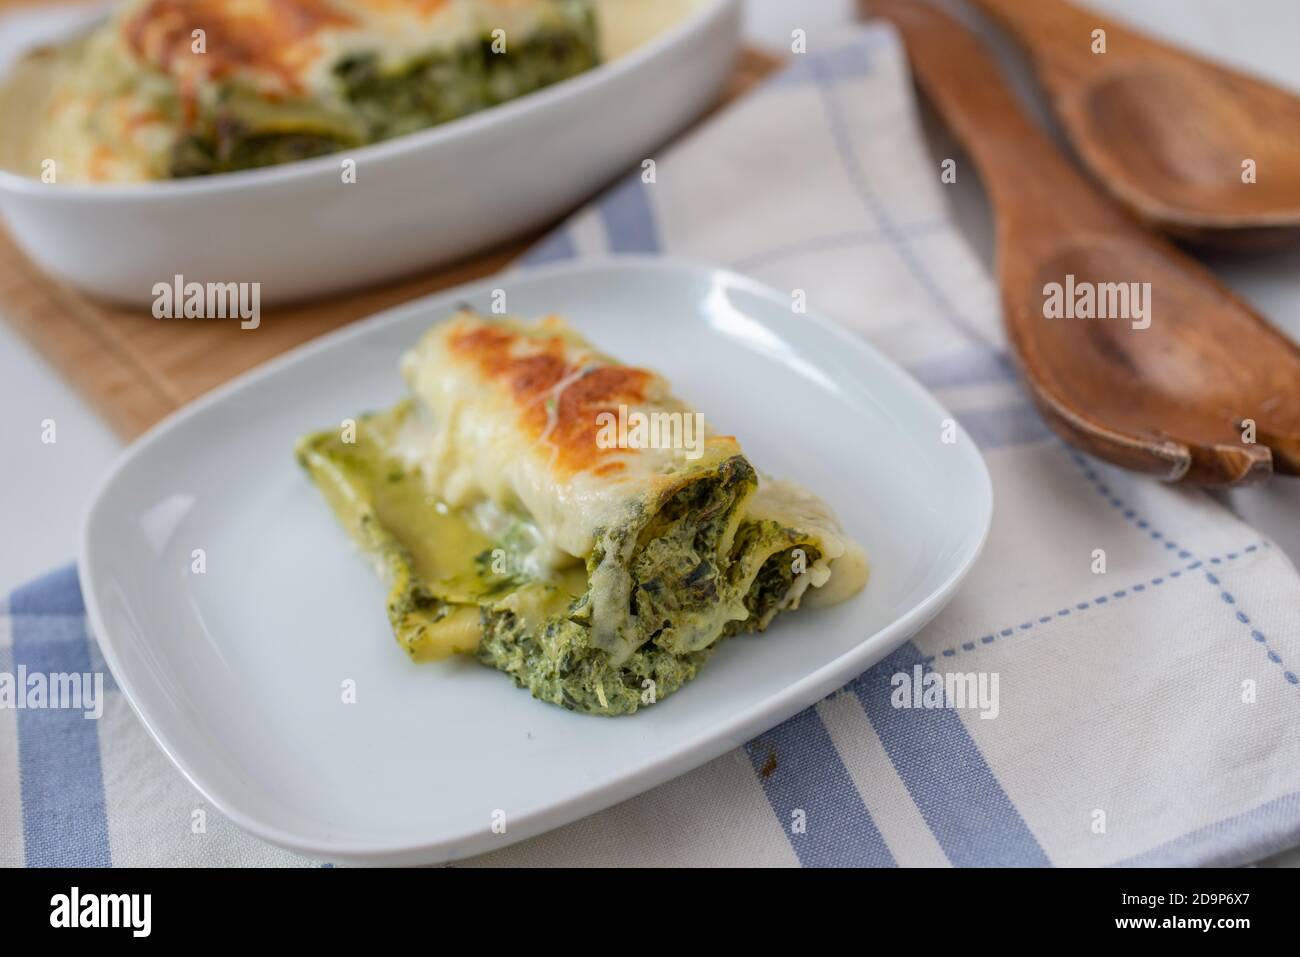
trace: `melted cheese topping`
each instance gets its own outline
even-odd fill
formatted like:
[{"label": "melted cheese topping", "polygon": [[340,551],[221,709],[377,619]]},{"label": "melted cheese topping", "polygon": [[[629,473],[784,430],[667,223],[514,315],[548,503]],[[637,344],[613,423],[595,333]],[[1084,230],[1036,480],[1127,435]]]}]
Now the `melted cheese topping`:
[{"label": "melted cheese topping", "polygon": [[414,396],[385,412],[362,417],[353,438],[323,431],[301,439],[297,452],[344,524],[390,580],[389,616],[401,644],[420,661],[474,649],[473,636],[494,637],[478,625],[477,609],[511,613],[506,622],[537,642],[569,629],[569,639],[607,653],[609,666],[620,667],[644,644],[655,641],[655,654],[686,655],[705,649],[743,622],[745,630],[762,629],[784,609],[797,608],[810,588],[825,603],[846,599],[866,583],[866,561],[824,502],[794,483],[758,476],[732,437],[703,432],[699,442],[620,444],[598,425],[603,416],[691,415],[656,373],[619,363],[600,353],[554,315],[529,326],[514,319],[490,320],[466,310],[428,332],[401,362]]},{"label": "melted cheese topping", "polygon": [[794,482],[762,476],[757,492],[747,502],[746,517],[755,520],[772,520],[805,534],[819,543],[821,556],[795,578],[782,606],[796,605],[809,587],[817,589],[809,597],[809,606],[836,604],[855,594],[866,581],[868,570],[865,554],[860,547],[843,533],[833,512],[824,501]]},{"label": "melted cheese topping", "polygon": [[46,161],[53,163],[55,182],[131,182],[165,177],[165,161],[177,136],[177,120],[158,108],[157,103],[171,94],[166,81],[149,75],[131,76],[115,33],[101,29],[75,46],[35,53],[20,63],[4,89],[5,112],[20,103],[26,106],[26,115],[5,126],[15,134],[3,159],[5,165],[32,176],[42,175]]},{"label": "melted cheese topping", "polygon": [[[214,103],[229,83],[254,93],[275,110],[293,100],[331,106],[338,94],[332,69],[353,54],[376,54],[383,65],[399,65],[432,52],[452,49],[504,29],[507,43],[521,40],[543,26],[556,9],[539,0],[125,0],[108,23],[78,41],[30,55],[8,79],[0,103],[7,133],[0,164],[30,176],[41,176],[46,160],[56,161],[56,182],[132,182],[167,178],[170,149],[205,104]],[[673,24],[698,4],[698,0],[601,0],[596,4],[603,57],[609,59],[627,52]],[[196,31],[202,31],[202,51],[196,53]]]},{"label": "melted cheese topping", "polygon": [[[691,414],[656,373],[623,365],[593,349],[556,316],[529,326],[514,320],[489,321],[468,311],[432,329],[403,360],[403,371],[422,412],[409,418],[398,438],[397,453],[422,473],[431,492],[453,509],[471,510],[490,537],[522,517],[534,547],[527,560],[528,571],[542,580],[586,560],[598,548],[602,554],[589,579],[592,642],[621,664],[637,647],[632,637],[630,563],[639,538],[625,530],[639,528],[663,499],[694,476],[712,473],[742,451],[734,438],[706,431],[700,456],[691,460],[684,448],[632,448],[603,445],[597,424],[603,414]],[[861,550],[843,534],[827,504],[794,483],[765,479],[732,518],[718,549],[725,556],[742,520],[773,521],[816,546],[817,556],[799,568],[781,601],[766,612],[761,628],[781,609],[798,607],[807,589],[816,588],[823,604],[847,599],[864,585],[868,571]],[[683,650],[697,650],[717,639],[728,620],[745,620],[749,613],[740,599],[771,555],[790,546],[780,534],[744,557],[743,587],[732,604],[721,603],[695,634],[679,636]]]},{"label": "melted cheese topping", "polygon": [[701,5],[699,0],[596,0],[597,18],[602,55],[607,59],[614,59],[627,53],[681,21]]},{"label": "melted cheese topping", "polygon": [[[429,416],[423,434],[409,434],[405,445],[438,495],[452,507],[467,507],[482,499],[530,516],[539,530],[541,563],[558,566],[590,555],[599,533],[625,523],[630,508],[655,499],[662,490],[679,485],[687,473],[708,472],[741,450],[733,437],[706,433],[700,458],[690,459],[686,448],[601,447],[599,417],[604,413],[617,416],[621,405],[627,412],[692,414],[688,408],[670,395],[666,382],[653,372],[624,366],[596,352],[555,316],[530,327],[511,321],[489,322],[468,312],[432,329],[403,361],[403,374]],[[613,565],[620,557],[608,552],[604,561]]]},{"label": "melted cheese topping", "polygon": [[[379,52],[382,62],[395,63],[435,50],[449,49],[504,29],[506,38],[527,36],[545,22],[546,4],[533,0],[134,0],[117,20],[119,39],[134,58],[171,76],[182,90],[195,89],[210,81],[237,76],[270,95],[327,94],[332,66],[350,53]],[[195,54],[193,32],[204,30],[207,50]]]}]

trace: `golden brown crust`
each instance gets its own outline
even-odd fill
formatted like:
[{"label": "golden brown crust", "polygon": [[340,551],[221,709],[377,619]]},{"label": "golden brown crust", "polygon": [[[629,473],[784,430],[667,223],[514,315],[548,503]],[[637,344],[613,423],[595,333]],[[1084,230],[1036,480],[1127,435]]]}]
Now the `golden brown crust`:
[{"label": "golden brown crust", "polygon": [[[323,0],[150,0],[128,17],[123,24],[123,39],[136,56],[175,77],[184,92],[192,92],[203,79],[216,79],[247,70],[277,78],[288,91],[300,92],[303,69],[320,53],[313,38],[324,29],[354,27],[357,21],[342,6]],[[204,30],[204,53],[193,52],[195,30]],[[440,7],[446,0],[428,0]]]},{"label": "golden brown crust", "polygon": [[630,408],[646,403],[655,374],[646,370],[620,365],[591,352],[573,353],[561,336],[532,336],[503,326],[474,324],[455,323],[448,332],[447,347],[454,354],[474,363],[484,378],[507,389],[519,413],[519,421],[534,442],[543,439],[556,451],[556,468],[569,472],[588,470],[605,477],[623,471],[627,449],[600,448],[598,418],[605,411],[617,416],[620,405]]}]

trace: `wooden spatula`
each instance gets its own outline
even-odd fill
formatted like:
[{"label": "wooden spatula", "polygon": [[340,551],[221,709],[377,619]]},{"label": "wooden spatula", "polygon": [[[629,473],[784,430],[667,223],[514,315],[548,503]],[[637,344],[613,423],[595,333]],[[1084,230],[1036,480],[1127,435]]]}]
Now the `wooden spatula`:
[{"label": "wooden spatula", "polygon": [[1026,47],[1069,139],[1094,176],[1144,221],[1179,238],[1211,246],[1255,248],[1286,244],[1300,238],[1300,98],[1269,84],[1166,45],[1061,0],[974,0],[975,4],[996,18]]},{"label": "wooden spatula", "polygon": [[[1163,478],[1208,486],[1225,486],[1260,481],[1274,471],[1300,475],[1300,350],[1220,284],[1206,269],[1166,241],[1152,235],[1074,169],[1023,112],[981,44],[959,23],[919,0],[872,0],[868,8],[900,28],[916,78],[973,156],[996,211],[999,277],[1009,338],[1036,403],[1049,424],[1071,444],[1116,464]],[[1080,291],[1090,288],[1107,300],[1108,318],[1048,318],[1048,312],[1087,313]],[[1120,288],[1145,295],[1146,328],[1136,294],[1123,309]]]}]

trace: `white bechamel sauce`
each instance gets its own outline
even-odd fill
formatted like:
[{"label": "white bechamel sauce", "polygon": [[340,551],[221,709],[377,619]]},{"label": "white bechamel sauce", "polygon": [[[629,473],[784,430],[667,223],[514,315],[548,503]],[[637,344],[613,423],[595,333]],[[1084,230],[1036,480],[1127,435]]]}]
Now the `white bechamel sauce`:
[{"label": "white bechamel sauce", "polygon": [[[520,410],[504,384],[484,379],[473,363],[451,355],[445,344],[450,325],[432,329],[403,360],[403,374],[431,419],[438,424],[416,440],[413,452],[422,448],[422,468],[433,489],[452,507],[468,507],[484,496],[507,511],[524,511],[535,523],[547,548],[581,560],[592,552],[598,529],[623,526],[630,506],[648,497],[654,488],[668,482],[685,467],[707,466],[711,458],[739,451],[729,439],[713,436],[706,440],[705,458],[695,461],[686,459],[686,450],[670,448],[613,449],[600,457],[601,463],[617,459],[625,468],[605,477],[586,470],[573,472],[556,469],[557,450],[546,438],[534,439],[519,425]],[[646,399],[635,408],[647,412],[682,409],[658,376],[648,385]],[[565,361],[576,367],[610,363],[579,344],[566,345]],[[522,337],[515,352],[529,355],[531,340]],[[558,327],[536,326],[548,336]]]},{"label": "white bechamel sauce", "polygon": [[[490,539],[522,528],[532,544],[524,564],[530,575],[544,580],[586,561],[599,544],[603,554],[588,579],[593,644],[608,651],[618,663],[633,652],[629,567],[637,536],[624,534],[640,506],[653,502],[696,468],[704,474],[741,449],[730,437],[708,436],[703,460],[688,461],[681,449],[610,450],[626,468],[612,476],[557,467],[557,448],[545,439],[556,424],[550,409],[543,435],[535,439],[520,418],[525,414],[507,384],[482,373],[476,362],[449,349],[452,332],[496,323],[465,314],[431,330],[403,359],[402,371],[418,400],[417,411],[406,418],[395,440],[395,451],[423,474],[431,492],[452,508],[467,510]],[[821,554],[796,576],[778,609],[796,606],[810,588],[820,605],[844,599],[862,588],[868,570],[860,549],[845,537],[828,505],[796,483],[761,477],[758,489],[743,506],[745,519],[769,519],[805,534]],[[509,325],[519,336],[510,346],[516,358],[529,356],[541,349],[540,339],[561,338],[565,363],[577,370],[613,363],[595,352],[561,323],[544,321],[535,326]],[[715,640],[728,620],[745,620],[749,613],[739,601],[728,607],[721,603],[699,634],[681,636],[682,647],[692,651]],[[662,379],[655,376],[639,409],[681,409]],[[559,401],[558,393],[580,377],[570,374],[538,401]],[[752,554],[746,571],[751,581],[769,555]],[[738,513],[722,540],[726,554],[741,517]]]},{"label": "white bechamel sauce", "polygon": [[[159,158],[167,156],[177,134],[174,123],[155,112],[156,103],[169,97],[174,81],[139,63],[124,38],[124,26],[148,0],[128,0],[87,37],[86,31],[68,38],[69,45],[87,38],[81,53],[24,60],[5,78],[0,95],[0,119],[6,136],[0,147],[0,167],[39,177],[45,160],[57,158],[57,182],[135,182],[166,177]],[[521,41],[546,22],[546,7],[517,0],[451,0],[439,8],[415,4],[333,0],[340,10],[354,17],[355,25],[325,27],[280,52],[283,64],[292,64],[290,79],[275,70],[242,70],[241,81],[271,96],[309,96],[327,102],[337,94],[333,71],[339,61],[352,54],[377,53],[384,62],[398,64],[435,50],[450,49],[501,29],[506,43]],[[615,60],[675,25],[699,7],[701,0],[594,0],[602,59]]]},{"label": "white bechamel sauce", "polygon": [[783,606],[797,603],[811,586],[814,590],[807,598],[809,607],[829,605],[845,600],[863,587],[868,577],[868,567],[863,550],[843,533],[833,512],[824,501],[795,482],[761,476],[758,491],[750,498],[746,511],[747,517],[758,520],[770,519],[800,530],[819,543],[822,556],[794,579]]},{"label": "white bechamel sauce", "polygon": [[[618,460],[625,468],[612,476],[557,468],[558,448],[547,439],[554,421],[535,439],[520,423],[521,410],[506,384],[486,378],[474,362],[450,352],[447,341],[455,323],[483,321],[464,317],[432,329],[403,359],[402,370],[421,407],[421,414],[410,416],[397,437],[402,456],[419,467],[432,492],[453,508],[469,509],[488,518],[522,514],[536,543],[524,562],[531,573],[549,579],[559,570],[587,560],[604,529],[604,555],[589,578],[593,643],[621,661],[635,650],[629,639],[631,578],[626,569],[636,537],[618,543],[610,533],[626,528],[635,508],[656,498],[656,490],[680,475],[684,467],[698,467],[709,460],[687,461],[684,449],[639,448],[606,450],[597,463]],[[564,361],[576,370],[611,364],[560,324],[542,322],[513,344],[514,354],[527,357],[540,348],[530,335],[564,340]],[[645,401],[636,407],[645,411],[682,409],[658,376],[649,383]],[[739,451],[731,440],[715,436],[705,442],[715,459]],[[579,379],[575,372],[537,401],[558,403],[560,390]]]},{"label": "white bechamel sauce", "polygon": [[647,42],[683,20],[700,7],[702,0],[594,0],[598,20],[600,49],[604,58],[611,60],[622,56]]}]

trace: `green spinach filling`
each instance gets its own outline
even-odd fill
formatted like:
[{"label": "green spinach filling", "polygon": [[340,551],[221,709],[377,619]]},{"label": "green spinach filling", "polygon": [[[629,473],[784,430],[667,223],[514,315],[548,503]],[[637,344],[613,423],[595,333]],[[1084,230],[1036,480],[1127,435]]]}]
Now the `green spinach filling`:
[{"label": "green spinach filling", "polygon": [[188,177],[274,165],[353,148],[434,126],[512,100],[592,69],[601,62],[594,11],[586,0],[562,0],[554,21],[521,39],[508,38],[503,52],[494,51],[491,35],[448,51],[435,52],[398,65],[384,64],[377,53],[350,55],[332,69],[337,100],[326,104],[312,101],[269,103],[252,91],[233,84],[223,89],[217,102],[204,109],[197,127],[173,146],[169,169],[171,177]]},{"label": "green spinach filling", "polygon": [[[807,538],[775,521],[741,519],[744,504],[759,482],[748,461],[737,455],[684,480],[656,501],[633,500],[619,528],[597,530],[595,548],[583,564],[543,578],[529,572],[526,557],[533,542],[524,519],[490,537],[469,516],[438,505],[425,488],[422,476],[392,452],[395,436],[413,409],[406,401],[388,412],[362,418],[353,437],[331,430],[303,437],[297,456],[359,546],[379,561],[391,586],[387,614],[398,641],[417,661],[451,652],[473,653],[480,662],[505,672],[533,696],[571,710],[604,715],[630,714],[671,694],[696,675],[721,638],[764,628],[788,600],[798,572],[821,556]],[[603,646],[594,629],[594,584],[611,549],[630,580],[620,637],[631,653],[618,654]]]}]

